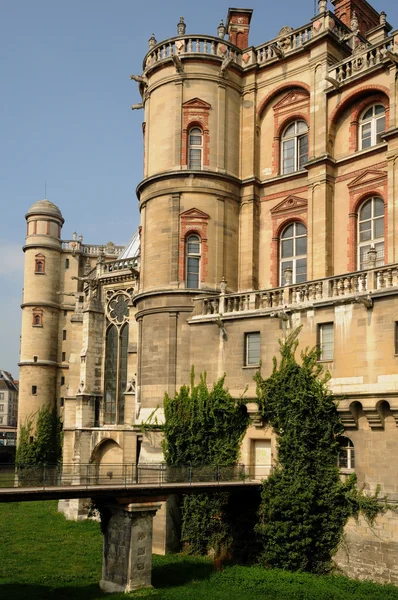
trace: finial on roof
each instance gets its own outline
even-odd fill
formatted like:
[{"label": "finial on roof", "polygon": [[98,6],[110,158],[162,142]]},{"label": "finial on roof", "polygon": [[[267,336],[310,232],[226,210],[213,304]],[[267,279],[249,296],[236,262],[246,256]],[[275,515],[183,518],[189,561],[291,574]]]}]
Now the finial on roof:
[{"label": "finial on roof", "polygon": [[327,8],[327,0],[318,0],[318,13],[321,14],[325,12],[326,12]]},{"label": "finial on roof", "polygon": [[179,23],[177,25],[177,32],[179,36],[181,36],[185,35],[186,27],[185,20],[184,22],[184,17],[181,16],[180,19]]},{"label": "finial on roof", "polygon": [[224,24],[223,19],[221,19],[220,23],[217,29],[218,35],[219,38],[224,39],[226,32],[226,28]]},{"label": "finial on roof", "polygon": [[359,29],[359,23],[357,15],[355,11],[355,9],[352,14],[351,21],[351,30],[355,33],[357,33]]},{"label": "finial on roof", "polygon": [[148,42],[150,50],[151,49],[157,44],[157,41],[154,35],[154,33],[152,33],[152,35]]},{"label": "finial on roof", "polygon": [[382,11],[380,14],[380,25],[386,25],[387,19],[387,15],[385,11]]}]

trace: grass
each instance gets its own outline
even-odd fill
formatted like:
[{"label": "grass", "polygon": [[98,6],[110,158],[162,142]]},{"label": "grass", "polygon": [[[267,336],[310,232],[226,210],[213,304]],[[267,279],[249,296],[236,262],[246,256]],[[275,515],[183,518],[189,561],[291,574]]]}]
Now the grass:
[{"label": "grass", "polygon": [[[0,597],[16,600],[96,600],[106,597],[113,600],[127,599],[125,594],[104,595],[97,585],[101,577],[102,539],[98,523],[87,521],[77,523],[67,521],[57,511],[56,502],[33,502],[29,503],[0,504],[1,541],[0,548]],[[318,577],[306,574],[296,574],[257,567],[230,567],[219,573],[214,573],[212,562],[206,558],[195,558],[184,555],[170,555],[166,557],[154,556],[153,579],[154,588],[135,592],[133,597],[137,599],[162,600],[398,600],[398,588],[351,580],[341,576]]]}]

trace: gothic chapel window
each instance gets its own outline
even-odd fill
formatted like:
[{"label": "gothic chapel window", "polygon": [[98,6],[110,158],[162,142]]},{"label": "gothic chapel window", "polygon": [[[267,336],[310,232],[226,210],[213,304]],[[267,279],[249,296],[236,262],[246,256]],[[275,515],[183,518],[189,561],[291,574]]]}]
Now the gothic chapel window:
[{"label": "gothic chapel window", "polygon": [[104,420],[105,424],[124,424],[124,395],[127,385],[128,334],[128,319],[129,311],[128,298],[124,294],[120,294],[113,297],[108,304],[108,319],[110,322],[106,334],[105,361],[104,404]]},{"label": "gothic chapel window", "polygon": [[384,263],[384,202],[382,198],[377,197],[373,197],[364,202],[361,206],[358,213],[358,232],[357,236],[358,242],[358,270],[366,268],[369,258],[369,250],[376,250],[376,262],[375,266],[382,266]]},{"label": "gothic chapel window", "polygon": [[[287,226],[282,232],[280,239],[280,285],[284,285],[291,280],[291,283],[301,283],[307,281],[307,229],[302,223],[294,222]],[[287,278],[287,272],[291,274]]]},{"label": "gothic chapel window", "polygon": [[308,127],[305,121],[300,120],[292,123],[285,129],[282,135],[281,154],[282,152],[282,174],[288,174],[302,169],[304,164],[308,161]]},{"label": "gothic chapel window", "polygon": [[384,106],[380,104],[376,104],[367,109],[363,114],[360,121],[360,143],[359,145],[360,149],[365,149],[380,143],[383,141],[381,137],[385,130],[386,123],[385,110]]},{"label": "gothic chapel window", "polygon": [[195,127],[189,130],[188,141],[188,168],[200,170],[202,167],[203,141],[203,133],[201,129],[197,127]]}]

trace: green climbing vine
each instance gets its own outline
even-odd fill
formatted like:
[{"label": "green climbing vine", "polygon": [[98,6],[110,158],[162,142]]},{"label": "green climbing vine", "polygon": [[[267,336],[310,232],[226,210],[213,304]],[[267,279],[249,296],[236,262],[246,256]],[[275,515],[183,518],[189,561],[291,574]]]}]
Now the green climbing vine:
[{"label": "green climbing vine", "polygon": [[[220,378],[209,390],[206,380],[206,374],[200,375],[199,383],[195,386],[193,369],[191,371],[191,386],[182,386],[172,399],[166,393],[164,404],[165,415],[164,434],[164,454],[167,465],[175,467],[186,465],[194,467],[226,467],[236,465],[239,457],[240,445],[248,425],[247,411],[243,401],[235,401],[224,386],[225,377]],[[182,507],[182,540],[186,545],[189,552],[203,554],[212,550],[217,554],[233,543],[230,522],[226,516],[230,505],[230,494],[201,494],[184,497]]]},{"label": "green climbing vine", "polygon": [[345,482],[341,481],[337,463],[339,449],[338,438],[344,431],[337,410],[337,402],[328,389],[329,373],[323,371],[317,349],[306,349],[301,355],[301,365],[295,359],[300,328],[291,334],[284,343],[280,343],[280,363],[275,358],[272,375],[264,380],[260,373],[256,374],[257,393],[261,418],[273,427],[278,439],[278,460],[275,470],[263,484],[257,531],[262,543],[262,562],[269,567],[323,573],[330,569],[332,557],[338,546],[348,519],[362,514],[372,524],[377,515],[391,508],[385,498],[379,498],[379,490],[372,496],[365,494],[363,489],[358,489],[355,475],[349,477]]},{"label": "green climbing vine", "polygon": [[49,464],[53,465],[58,464],[61,459],[62,453],[62,425],[55,408],[53,409],[47,406],[43,406],[36,414],[27,418],[24,424],[21,424],[19,434],[16,456],[16,461],[17,465],[32,466],[39,466]]}]

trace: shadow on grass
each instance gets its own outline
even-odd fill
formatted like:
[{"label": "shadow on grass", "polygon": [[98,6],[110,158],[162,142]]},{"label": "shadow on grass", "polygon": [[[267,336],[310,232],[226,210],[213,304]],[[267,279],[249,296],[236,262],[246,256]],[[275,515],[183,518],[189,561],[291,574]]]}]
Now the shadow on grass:
[{"label": "shadow on grass", "polygon": [[55,597],[58,600],[97,600],[109,596],[102,592],[97,584],[79,587],[49,587],[37,585],[21,584],[3,584],[1,587],[1,597],[16,600],[54,600]]},{"label": "shadow on grass", "polygon": [[152,585],[156,588],[161,588],[182,586],[191,582],[209,579],[214,572],[214,567],[212,561],[191,557],[181,558],[181,554],[179,559],[174,562],[168,562],[165,564],[156,561],[153,566],[152,577]]}]

